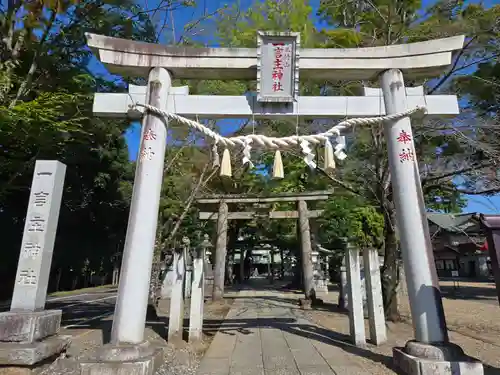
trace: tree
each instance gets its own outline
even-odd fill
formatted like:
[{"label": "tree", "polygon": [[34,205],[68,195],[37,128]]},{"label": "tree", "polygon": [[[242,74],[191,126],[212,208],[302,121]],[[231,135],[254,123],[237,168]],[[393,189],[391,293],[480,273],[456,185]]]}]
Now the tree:
[{"label": "tree", "polygon": [[[131,2],[95,1],[78,2],[64,1],[36,2],[22,1],[8,2],[6,10],[0,14],[0,27],[5,38],[0,41],[1,66],[0,75],[0,222],[5,230],[2,239],[4,248],[9,250],[3,252],[0,273],[4,285],[12,285],[16,268],[34,164],[36,159],[57,159],[68,165],[53,262],[52,289],[65,288],[86,283],[80,277],[82,272],[105,274],[112,255],[123,242],[126,225],[132,173],[129,162],[127,149],[122,134],[128,126],[127,122],[96,119],[92,114],[93,92],[100,90],[118,90],[117,84],[94,77],[88,72],[88,64],[91,54],[85,47],[84,31],[88,31],[148,40],[150,27],[149,21],[138,13],[136,18],[130,15],[139,9]],[[12,289],[4,288],[5,294],[6,298]]]},{"label": "tree", "polygon": [[[382,45],[425,40],[464,33],[469,35],[464,49],[456,57],[451,69],[436,80],[428,82],[408,82],[407,85],[424,83],[429,94],[447,88],[455,75],[476,63],[492,56],[489,45],[494,37],[490,28],[498,10],[494,8],[489,10],[476,5],[467,6],[460,2],[439,1],[421,14],[421,1],[400,2],[384,1],[348,2],[340,6],[336,1],[323,0],[318,15],[332,27],[321,32],[325,46],[357,47]],[[381,127],[358,130],[351,141],[349,159],[344,165],[342,171],[337,174],[334,181],[350,191],[363,197],[376,206],[384,218],[384,264],[382,270],[382,280],[384,292],[384,308],[389,319],[398,319],[398,314],[395,293],[398,281],[398,265],[399,251],[395,228],[394,212],[386,148]],[[479,169],[483,166],[475,156],[478,150],[465,143],[458,135],[463,129],[447,132],[428,129],[451,128],[450,124],[443,121],[438,123],[420,122],[413,120],[413,126],[423,185],[428,206],[451,211],[459,210],[465,203],[453,181],[454,176],[464,175],[468,170]],[[356,89],[363,82],[351,82],[350,87]],[[330,83],[333,87],[338,83]]]}]

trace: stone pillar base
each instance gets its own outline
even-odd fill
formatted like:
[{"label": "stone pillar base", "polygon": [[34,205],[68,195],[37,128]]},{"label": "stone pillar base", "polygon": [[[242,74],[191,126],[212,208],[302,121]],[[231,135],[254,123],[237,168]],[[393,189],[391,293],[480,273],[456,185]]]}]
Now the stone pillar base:
[{"label": "stone pillar base", "polygon": [[33,342],[38,341],[46,337],[54,335],[59,332],[62,314],[62,310],[45,310],[37,312],[13,311],[0,313],[0,342]]},{"label": "stone pillar base", "polygon": [[400,347],[393,348],[393,360],[395,367],[399,369],[403,374],[414,375],[432,375],[436,374],[443,375],[484,375],[484,370],[481,362],[471,357],[466,356],[460,347],[452,343],[434,344],[425,344],[414,341],[409,341],[404,348]]},{"label": "stone pillar base", "polygon": [[81,375],[153,375],[164,362],[163,356],[164,354],[163,348],[159,346],[155,346],[148,342],[135,345],[133,344],[120,344],[116,345],[110,344],[105,345],[95,350],[88,358],[80,360],[79,366]]},{"label": "stone pillar base", "polygon": [[57,335],[60,329],[61,317],[62,313],[61,310],[47,310],[37,312],[15,311],[0,313],[0,374],[18,374],[30,373],[40,367],[49,359],[58,355],[69,347],[71,340],[71,336],[61,336]]},{"label": "stone pillar base", "polygon": [[44,360],[59,354],[64,351],[69,347],[71,340],[71,336],[62,336],[56,335],[44,339],[38,342],[29,343],[9,342],[4,342],[0,343],[0,365],[9,366],[31,366],[43,361]]}]

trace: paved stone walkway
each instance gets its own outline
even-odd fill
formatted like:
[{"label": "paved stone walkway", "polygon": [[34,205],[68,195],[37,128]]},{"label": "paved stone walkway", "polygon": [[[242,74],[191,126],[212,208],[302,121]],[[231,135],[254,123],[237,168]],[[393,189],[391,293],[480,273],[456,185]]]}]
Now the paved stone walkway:
[{"label": "paved stone walkway", "polygon": [[333,333],[299,316],[295,306],[280,293],[276,291],[240,291],[231,310],[212,342],[201,363],[198,371],[198,375],[331,375],[348,373],[349,375],[366,374],[366,370],[359,366],[346,356],[344,350],[336,345],[331,337]]}]

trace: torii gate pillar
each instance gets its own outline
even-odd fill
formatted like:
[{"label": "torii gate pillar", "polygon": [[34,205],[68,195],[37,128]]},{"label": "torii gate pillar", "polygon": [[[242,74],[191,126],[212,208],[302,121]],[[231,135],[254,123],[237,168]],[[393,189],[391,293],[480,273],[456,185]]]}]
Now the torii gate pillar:
[{"label": "torii gate pillar", "polygon": [[[123,256],[117,301],[116,303],[111,336],[111,344],[98,349],[89,359],[80,362],[81,374],[118,374],[123,363],[129,373],[149,375],[154,373],[161,364],[164,351],[144,341],[144,334],[152,265],[163,176],[164,160],[167,136],[166,120],[153,114],[147,114],[144,118],[130,210],[129,219]],[[170,72],[163,68],[154,68],[150,71],[148,83],[148,103],[159,108],[165,108],[171,84]]]},{"label": "torii gate pillar", "polygon": [[[458,346],[449,342],[441,295],[435,266],[417,160],[410,119],[406,117],[396,121],[384,123],[384,129],[387,146],[398,229],[400,238],[402,255],[405,271],[415,339],[408,342],[404,348],[393,348],[393,356],[395,365],[406,373],[413,374],[428,374],[432,373],[447,374],[483,374],[483,367],[480,362],[466,359],[463,350]],[[389,69],[379,76],[387,114],[394,114],[406,110],[407,106],[403,73],[397,69]]]}]

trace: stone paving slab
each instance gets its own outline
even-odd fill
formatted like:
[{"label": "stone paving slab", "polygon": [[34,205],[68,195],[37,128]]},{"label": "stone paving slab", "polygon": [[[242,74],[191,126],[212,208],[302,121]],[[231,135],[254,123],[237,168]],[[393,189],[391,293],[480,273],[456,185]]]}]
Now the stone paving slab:
[{"label": "stone paving slab", "polygon": [[[283,299],[283,294],[275,291],[265,291],[243,290],[239,294],[231,310],[201,362],[197,374],[202,375],[334,375],[342,373],[343,367],[337,367],[336,359],[342,356],[341,350],[329,351],[328,346],[312,338],[320,328],[307,320],[293,314],[293,305]],[[338,361],[339,364],[349,367],[345,362]],[[339,349],[333,345],[332,349]]]}]

